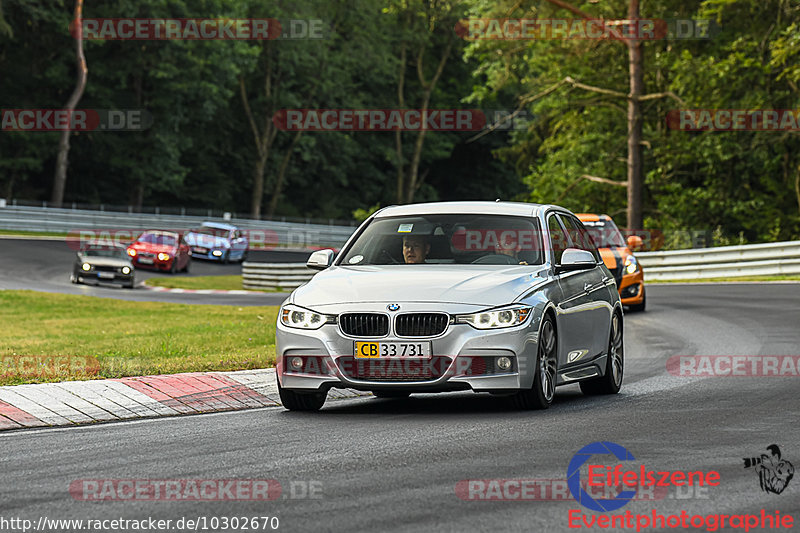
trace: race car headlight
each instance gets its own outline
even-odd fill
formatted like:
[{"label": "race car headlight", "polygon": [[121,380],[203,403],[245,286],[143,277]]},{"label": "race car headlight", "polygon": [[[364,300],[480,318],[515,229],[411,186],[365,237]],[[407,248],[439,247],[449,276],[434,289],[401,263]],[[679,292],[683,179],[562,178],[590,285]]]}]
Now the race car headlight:
[{"label": "race car headlight", "polygon": [[524,323],[529,315],[532,308],[528,307],[516,307],[510,308],[491,310],[465,315],[458,315],[456,318],[456,323],[466,323],[478,329],[496,329],[516,326]]},{"label": "race car headlight", "polygon": [[322,325],[335,322],[335,317],[318,313],[292,305],[287,305],[280,309],[280,320],[282,324],[288,327],[304,329],[319,329]]},{"label": "race car headlight", "polygon": [[170,259],[170,255],[167,253],[161,252],[163,253],[159,253],[158,256],[157,256],[160,261],[166,261]]},{"label": "race car headlight", "polygon": [[625,272],[628,274],[632,274],[639,270],[639,266],[638,262],[634,256],[628,255],[625,260],[624,264],[625,268]]},{"label": "race car headlight", "polygon": [[90,271],[91,269],[91,265],[88,263],[83,263],[81,268],[82,268],[83,271]]},{"label": "race car headlight", "polygon": [[223,255],[223,252],[220,250],[214,250],[213,252],[212,250],[212,255],[216,257],[219,257]]},{"label": "race car headlight", "polygon": [[123,266],[121,270],[122,273],[127,275],[128,274],[131,272],[131,268],[127,266]]},{"label": "race car headlight", "polygon": [[136,250],[131,248],[127,250],[128,255],[132,256],[130,257],[134,257],[137,255],[137,251]]}]

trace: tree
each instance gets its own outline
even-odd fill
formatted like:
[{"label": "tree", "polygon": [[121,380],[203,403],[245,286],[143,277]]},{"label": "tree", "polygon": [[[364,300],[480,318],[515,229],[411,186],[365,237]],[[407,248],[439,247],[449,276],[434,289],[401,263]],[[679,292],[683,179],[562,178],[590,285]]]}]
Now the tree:
[{"label": "tree", "polygon": [[[414,68],[419,92],[417,99],[418,108],[424,116],[429,109],[432,96],[441,77],[454,46],[454,37],[452,29],[461,14],[463,6],[459,1],[425,0],[393,0],[385,11],[396,16],[400,25],[400,39],[399,66],[396,91],[398,108],[405,109],[408,102],[406,94],[407,69]],[[407,166],[403,142],[403,131],[395,130],[396,172],[396,202],[401,203],[411,203],[425,178],[419,172],[427,131],[422,127],[415,135],[410,161]],[[432,55],[435,66],[431,74],[426,74],[426,57]]]},{"label": "tree", "polygon": [[[87,81],[88,70],[83,48],[83,29],[82,20],[83,0],[75,0],[74,14],[73,18],[74,24],[73,28],[74,34],[78,72],[77,80],[74,90],[65,107],[70,116],[74,111],[84,92]],[[61,132],[51,199],[52,204],[59,206],[63,203],[67,173],[70,137],[72,133],[68,128]]]}]

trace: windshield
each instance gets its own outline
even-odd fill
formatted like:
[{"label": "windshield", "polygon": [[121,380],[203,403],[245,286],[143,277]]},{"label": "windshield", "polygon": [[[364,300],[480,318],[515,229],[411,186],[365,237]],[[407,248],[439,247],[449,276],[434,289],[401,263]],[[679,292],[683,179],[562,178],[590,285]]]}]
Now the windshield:
[{"label": "windshield", "polygon": [[583,224],[589,232],[598,248],[626,247],[625,241],[618,228],[612,220],[601,220],[594,221],[583,221]]},{"label": "windshield", "polygon": [[192,233],[199,234],[207,235],[217,237],[227,238],[229,234],[229,230],[222,229],[218,228],[206,227],[199,227],[191,230]]},{"label": "windshield", "polygon": [[176,243],[176,239],[173,235],[150,233],[146,233],[137,238],[138,242],[161,245],[174,246]]},{"label": "windshield", "polygon": [[478,264],[533,265],[542,263],[542,248],[538,224],[535,218],[494,215],[470,214],[450,214],[384,218],[374,219],[362,232],[345,252],[341,265],[434,264]]},{"label": "windshield", "polygon": [[98,247],[91,247],[86,249],[81,252],[84,256],[97,257],[105,257],[112,258],[127,259],[127,255],[125,250],[117,247],[100,246]]}]

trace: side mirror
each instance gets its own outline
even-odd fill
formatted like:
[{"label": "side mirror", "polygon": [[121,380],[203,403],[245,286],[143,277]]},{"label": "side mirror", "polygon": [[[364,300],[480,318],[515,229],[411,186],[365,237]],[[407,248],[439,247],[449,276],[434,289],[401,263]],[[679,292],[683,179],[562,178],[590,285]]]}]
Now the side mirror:
[{"label": "side mirror", "polygon": [[643,247],[643,242],[642,238],[636,235],[630,235],[627,239],[627,244],[631,251],[637,251]]},{"label": "side mirror", "polygon": [[316,270],[323,270],[331,266],[334,258],[334,251],[329,249],[315,251],[311,254],[306,264],[308,268]]},{"label": "side mirror", "polygon": [[591,252],[574,248],[568,248],[563,253],[561,260],[561,264],[556,267],[556,273],[567,272],[581,270],[587,270],[597,266],[597,261]]}]

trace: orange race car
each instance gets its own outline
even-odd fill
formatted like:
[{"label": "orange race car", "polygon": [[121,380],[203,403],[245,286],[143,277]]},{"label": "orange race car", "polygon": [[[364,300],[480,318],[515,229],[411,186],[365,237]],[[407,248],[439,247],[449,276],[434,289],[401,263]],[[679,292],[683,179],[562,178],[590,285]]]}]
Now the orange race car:
[{"label": "orange race car", "polygon": [[640,249],[644,245],[641,237],[634,235],[628,236],[627,243],[616,225],[608,215],[586,214],[576,214],[592,236],[607,267],[613,275],[617,284],[622,304],[629,307],[630,311],[644,311],[646,306],[646,300],[643,271],[642,267],[635,257],[632,252]]}]

